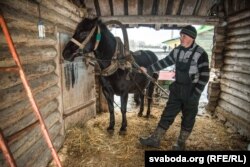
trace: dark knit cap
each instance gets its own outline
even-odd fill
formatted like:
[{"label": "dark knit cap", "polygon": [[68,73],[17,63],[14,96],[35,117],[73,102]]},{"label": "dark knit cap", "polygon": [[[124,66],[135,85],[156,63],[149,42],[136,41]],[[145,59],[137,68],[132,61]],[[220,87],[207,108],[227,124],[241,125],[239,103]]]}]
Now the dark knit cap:
[{"label": "dark knit cap", "polygon": [[183,27],[180,32],[181,33],[185,34],[189,36],[194,39],[195,39],[197,35],[197,31],[196,31],[195,27],[194,27],[190,25]]}]

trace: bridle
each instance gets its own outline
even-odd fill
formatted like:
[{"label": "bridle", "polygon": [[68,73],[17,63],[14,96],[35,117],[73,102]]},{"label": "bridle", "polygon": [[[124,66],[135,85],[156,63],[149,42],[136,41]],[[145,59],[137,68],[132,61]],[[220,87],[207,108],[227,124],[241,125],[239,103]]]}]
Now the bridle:
[{"label": "bridle", "polygon": [[[100,73],[100,75],[105,76],[109,76],[113,74],[118,68],[128,68],[124,66],[126,65],[127,67],[128,65],[121,62],[124,60],[120,60],[119,54],[120,55],[125,55],[125,52],[124,47],[121,41],[116,38],[116,46],[115,51],[112,57],[112,59],[108,60],[100,60],[102,61],[106,61],[110,62],[110,65],[107,67],[101,70],[101,69],[98,63],[97,62]],[[82,43],[81,43],[72,37],[71,39],[71,43],[72,42],[79,47],[76,52],[71,56],[73,56],[76,54],[83,54],[83,50],[86,46],[94,34],[97,28],[97,30],[96,39],[94,49],[91,51],[89,52],[95,52],[99,45],[101,38],[100,27],[97,25],[92,28],[88,35]],[[86,55],[85,58],[85,62],[88,63],[89,63],[90,59],[97,61],[100,59],[96,58],[93,58],[92,56]]]},{"label": "bridle", "polygon": [[90,32],[84,41],[81,43],[72,37],[71,40],[71,41],[79,47],[79,49],[78,49],[81,54],[86,45],[90,40],[94,33],[97,27],[97,31],[95,45],[93,50],[94,52],[97,48],[100,42],[101,38],[100,27],[98,26],[94,26],[91,30]]}]

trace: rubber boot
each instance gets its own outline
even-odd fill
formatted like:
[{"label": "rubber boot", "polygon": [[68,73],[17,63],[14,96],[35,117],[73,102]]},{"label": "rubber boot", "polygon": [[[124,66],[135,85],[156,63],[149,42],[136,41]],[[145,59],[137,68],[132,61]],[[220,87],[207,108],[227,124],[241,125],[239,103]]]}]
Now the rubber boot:
[{"label": "rubber boot", "polygon": [[158,148],[160,146],[160,142],[166,131],[166,130],[160,127],[157,127],[155,130],[149,137],[145,138],[140,138],[139,140],[142,145],[147,146],[154,147]]},{"label": "rubber boot", "polygon": [[180,151],[181,151],[185,150],[185,143],[190,134],[190,132],[182,130],[181,129],[180,134],[177,141],[174,145],[173,148],[173,150]]}]

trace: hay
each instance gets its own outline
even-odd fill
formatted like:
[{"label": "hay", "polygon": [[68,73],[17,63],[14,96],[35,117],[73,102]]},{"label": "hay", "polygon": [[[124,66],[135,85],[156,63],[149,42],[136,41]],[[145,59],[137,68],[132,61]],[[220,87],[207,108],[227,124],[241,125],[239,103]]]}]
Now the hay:
[{"label": "hay", "polygon": [[[84,125],[79,125],[69,130],[68,130],[63,148],[60,150],[59,155],[62,162],[63,166],[71,167],[110,167],[108,166],[117,167],[131,167],[138,166],[136,167],[144,166],[144,150],[157,150],[152,148],[144,147],[138,141],[139,137],[143,136],[147,136],[152,133],[159,120],[164,104],[159,105],[154,105],[151,118],[147,119],[143,117],[137,117],[138,108],[132,111],[127,113],[128,126],[127,129],[127,135],[123,136],[119,135],[119,131],[121,123],[121,115],[119,111],[115,113],[116,118],[115,133],[111,135],[107,133],[106,129],[109,123],[109,113],[104,113],[89,121]],[[245,150],[247,147],[247,141],[243,140],[238,134],[233,133],[229,133],[222,123],[213,118],[207,114],[197,117],[194,129],[190,137],[187,142],[187,150]],[[167,132],[161,144],[160,150],[171,150],[172,146],[175,142],[180,130],[180,115],[178,115],[174,123]]]}]

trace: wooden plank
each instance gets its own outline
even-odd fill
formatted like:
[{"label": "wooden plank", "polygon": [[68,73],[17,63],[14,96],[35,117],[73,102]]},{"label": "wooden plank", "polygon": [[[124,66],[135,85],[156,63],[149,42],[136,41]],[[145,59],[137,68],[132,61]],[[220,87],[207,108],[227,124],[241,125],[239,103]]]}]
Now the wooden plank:
[{"label": "wooden plank", "polygon": [[[93,90],[93,87],[92,80],[94,84],[94,78],[87,76],[90,75],[94,75],[87,72],[94,68],[90,67],[87,69],[83,62],[73,62],[71,63],[67,63],[63,64],[63,69],[62,73],[64,74],[62,80],[62,85],[64,90],[63,94],[63,98],[64,102],[63,103],[64,111],[67,111],[84,103],[85,100],[90,100],[93,95],[91,90]],[[75,81],[72,81],[71,77],[75,77]],[[80,100],[74,100],[76,99],[82,99]],[[72,72],[73,68],[75,70]],[[88,78],[88,80],[85,79]],[[74,97],[74,99],[71,98]]]},{"label": "wooden plank", "polygon": [[[39,164],[36,162],[39,162],[47,165],[49,161],[48,162],[49,159],[47,158],[52,158],[51,153],[51,151],[47,144],[42,137],[38,142],[37,142],[34,144],[38,146],[33,146],[31,147],[32,151],[34,148],[36,154],[32,154],[31,152],[31,155],[29,159],[26,157],[27,159],[27,163],[26,161],[25,166],[32,166],[32,164]],[[59,134],[61,127],[60,123],[58,121],[50,130],[49,128],[50,136],[50,137],[52,141],[54,147],[55,147],[54,143],[57,138],[60,137],[61,140],[57,141],[56,142],[58,147],[59,142],[61,142],[60,145],[62,145],[63,139],[61,135]],[[45,159],[41,157],[46,150],[49,152],[50,152],[50,156],[49,156]],[[42,158],[43,159],[48,161],[46,161],[41,162]]]},{"label": "wooden plank", "polygon": [[171,15],[177,15],[177,13],[180,7],[181,1],[182,0],[174,0],[173,3],[172,11]]},{"label": "wooden plank", "polygon": [[182,7],[181,11],[181,15],[185,16],[190,15],[192,15],[194,13],[195,5],[197,2],[197,0],[185,0]]},{"label": "wooden plank", "polygon": [[218,106],[219,106],[225,110],[229,113],[241,118],[242,119],[246,121],[246,120],[250,118],[249,115],[250,114],[245,111],[241,109],[236,106],[231,104],[226,101],[221,99],[220,101],[219,99]]},{"label": "wooden plank", "polygon": [[238,43],[230,43],[226,45],[225,46],[225,50],[236,50],[243,49],[241,50],[249,49],[250,47],[250,42],[240,42],[242,43],[236,42]]},{"label": "wooden plank", "polygon": [[207,16],[208,12],[209,12],[208,9],[210,9],[212,7],[213,3],[213,1],[211,0],[201,0],[201,4],[199,9],[198,12],[198,16]]},{"label": "wooden plank", "polygon": [[[30,46],[28,47],[34,46],[38,47],[47,46],[52,46],[56,44],[56,40],[54,34],[46,34],[46,40],[39,39],[37,36],[38,36],[37,32],[29,32],[25,30],[15,29],[9,29],[9,31],[12,37],[12,39],[14,43],[18,48],[20,46],[18,45],[25,46]],[[4,38],[0,38],[0,45],[6,45],[6,41]],[[0,34],[2,36],[3,36],[1,31]]]},{"label": "wooden plank", "polygon": [[[78,10],[78,12],[73,11],[68,9],[67,6],[63,6],[62,4],[55,1],[47,0],[43,0],[39,3],[43,6],[51,10],[51,11],[55,11],[55,12],[67,17],[68,18],[76,22],[80,22],[82,19],[80,14],[80,10]],[[77,9],[76,7],[75,9]]]},{"label": "wooden plank", "polygon": [[[14,142],[10,144],[11,146],[11,150],[16,153],[15,154],[16,157],[19,157],[26,152],[24,151],[26,150],[36,141],[40,139],[38,138],[42,138],[41,134],[41,130],[39,126],[39,125],[38,121],[35,125],[30,128],[29,128],[21,135],[15,140],[19,142]],[[52,125],[53,127],[53,123],[51,120],[52,123],[48,124],[46,124],[46,127],[50,130]],[[63,127],[64,126],[60,123],[61,128],[59,130],[60,132]],[[60,121],[56,120],[58,121],[54,124],[59,124]],[[55,116],[54,119],[56,119]],[[48,146],[44,147],[47,148],[47,147]],[[53,115],[52,113],[51,115]]]},{"label": "wooden plank", "polygon": [[94,99],[88,99],[90,100],[86,102],[82,104],[81,104],[78,106],[67,109],[69,110],[64,110],[63,118],[64,116],[64,118],[76,113],[77,112],[91,105],[95,104],[96,98],[92,98]]},{"label": "wooden plank", "polygon": [[250,126],[249,119],[247,120],[241,118],[235,115],[230,113],[224,109],[219,106],[217,107],[216,108],[215,114],[220,118],[221,116],[224,117],[225,120],[233,124],[238,130],[238,131],[241,135],[248,136],[246,137],[250,138]]},{"label": "wooden plank", "polygon": [[102,16],[110,16],[111,14],[111,10],[109,4],[109,0],[99,0],[98,3],[99,1],[100,11]]},{"label": "wooden plank", "polygon": [[[14,135],[20,131],[21,131],[26,128],[37,122],[38,125],[39,123],[37,119],[34,114],[35,113],[31,113],[26,116],[22,118],[16,122],[12,125],[8,127],[4,130],[6,134],[11,134],[11,136]],[[55,99],[53,101],[49,102],[43,106],[40,107],[40,111],[42,115],[42,116],[45,120],[50,114],[58,112],[59,113],[58,109],[57,111],[58,103]]]},{"label": "wooden plank", "polygon": [[128,15],[138,15],[138,0],[128,0]]},{"label": "wooden plank", "polygon": [[200,8],[201,6],[202,0],[197,0],[193,14],[193,15],[197,16]]},{"label": "wooden plank", "polygon": [[240,20],[240,21],[230,24],[228,24],[228,29],[232,29],[244,27],[249,27],[250,25],[250,23],[247,18],[243,20]]},{"label": "wooden plank", "polygon": [[[40,156],[41,151],[45,149],[45,148],[49,149],[43,137],[40,135],[38,139],[37,136],[35,140],[29,139],[32,141],[27,142],[25,148],[22,148],[24,153],[20,155],[21,156],[16,159],[18,165],[21,166],[32,166],[33,162],[36,158]],[[61,127],[60,123],[58,121],[58,117],[57,113],[53,113],[55,114],[51,114],[51,116],[46,119],[45,120],[46,125],[49,127],[48,129],[51,140],[52,142],[58,134]],[[50,128],[54,126],[56,127],[52,128]],[[33,144],[30,144],[31,143]],[[15,156],[15,153],[14,154]]]},{"label": "wooden plank", "polygon": [[[113,4],[114,12],[114,16],[119,16],[124,15],[124,4],[123,0],[112,0]],[[114,18],[113,20],[115,20]]]},{"label": "wooden plank", "polygon": [[222,74],[222,78],[223,78],[235,81],[239,83],[248,85],[249,87],[250,83],[250,75],[241,73],[231,72],[224,71]]},{"label": "wooden plank", "polygon": [[249,66],[243,65],[238,66],[240,65],[224,65],[223,67],[223,71],[240,72],[238,73],[241,73],[250,74],[250,64]]},{"label": "wooden plank", "polygon": [[[159,16],[164,16],[166,13],[167,8],[168,0],[159,0],[159,4],[157,14]],[[155,27],[156,30],[160,30],[161,26],[161,24],[156,24]]]},{"label": "wooden plank", "polygon": [[227,64],[234,65],[250,67],[250,59],[246,58],[239,58],[235,57],[237,58],[231,57],[225,57],[224,59],[224,63]]},{"label": "wooden plank", "polygon": [[87,12],[88,16],[87,17],[93,16],[97,16],[96,7],[95,9],[94,1],[92,0],[86,0],[84,1],[87,9],[88,14]]},{"label": "wooden plank", "polygon": [[90,104],[87,108],[79,110],[79,111],[72,113],[72,115],[68,115],[70,116],[64,118],[64,125],[65,129],[68,129],[74,126],[78,123],[85,123],[89,120],[95,117],[96,115],[96,106],[93,102],[92,105],[90,102]]},{"label": "wooden plank", "polygon": [[250,94],[250,90],[248,85],[242,84],[235,81],[223,78],[221,78],[220,82],[222,83],[220,84],[226,85],[228,87],[235,89],[239,91],[244,91],[244,93],[249,94]]},{"label": "wooden plank", "polygon": [[158,14],[157,12],[157,14],[162,16],[163,15],[167,14],[166,13],[168,2],[168,0],[159,0]]},{"label": "wooden plank", "polygon": [[250,53],[249,55],[250,51],[250,50],[246,49],[242,50],[229,50],[225,52],[225,55],[231,57],[246,58],[250,58]]},{"label": "wooden plank", "polygon": [[232,88],[229,87],[223,84],[221,84],[221,91],[229,94],[236,97],[246,101],[249,103],[250,103],[250,95],[243,90],[243,89],[239,91],[239,90]]},{"label": "wooden plank", "polygon": [[[44,63],[40,63],[29,65],[22,66],[24,67],[24,69],[25,73],[28,80],[30,80],[41,77],[42,76],[54,72],[56,68],[54,62],[45,62],[47,63],[42,62]],[[19,74],[15,73],[0,73],[0,78],[1,78],[0,82],[1,88],[0,86],[0,90],[3,89],[9,88],[13,86],[17,85],[21,83],[21,80]]]},{"label": "wooden plank", "polygon": [[[74,30],[77,24],[78,23],[68,18],[67,17],[57,13],[57,12],[49,10],[49,9],[43,6],[40,6],[40,10],[42,14],[42,18],[45,20],[49,20],[50,21],[58,24],[59,25],[63,25]],[[37,4],[28,1],[20,0],[18,1],[1,1],[1,3],[2,3],[17,10],[21,13],[29,15],[38,16]],[[25,10],[28,8],[30,10]]]},{"label": "wooden plank", "polygon": [[234,29],[229,29],[229,32],[228,30],[227,35],[228,37],[242,35],[249,35],[250,33],[250,28],[248,27],[242,27]]},{"label": "wooden plank", "polygon": [[[51,152],[50,150],[46,148],[46,147],[45,145],[44,149],[40,155],[41,156],[36,157],[38,158],[34,160],[35,163],[33,164],[35,164],[39,167],[47,166],[48,165],[48,161],[49,163],[51,159],[52,161]],[[61,136],[60,134],[53,140],[53,144],[56,150],[59,150],[61,148],[64,141],[64,136]],[[61,162],[62,160],[60,156]],[[54,161],[53,162],[54,164]]]},{"label": "wooden plank", "polygon": [[115,16],[111,17],[100,17],[104,22],[112,20],[119,20],[121,23],[126,24],[180,24],[184,25],[195,24],[216,25],[219,23],[219,19],[217,18],[206,17],[188,16]]},{"label": "wooden plank", "polygon": [[236,36],[228,37],[226,42],[228,43],[239,42],[239,43],[246,42],[250,41],[250,34],[248,34],[244,35]]},{"label": "wooden plank", "polygon": [[[2,7],[1,9],[4,14],[4,17],[7,22],[8,28],[10,29],[25,30],[28,32],[37,32],[37,24],[38,20],[37,20],[36,16],[20,14],[21,13],[17,11],[10,7],[3,4],[2,5],[1,3]],[[46,26],[46,34],[51,34],[55,32],[55,26],[52,24],[46,21],[44,23]],[[2,32],[1,30],[0,32]],[[16,17],[17,16],[19,17]]]},{"label": "wooden plank", "polygon": [[250,9],[246,10],[245,10],[235,15],[231,16],[230,15],[227,19],[227,22],[230,24],[237,21],[242,20],[246,18],[249,18],[250,16]]},{"label": "wooden plank", "polygon": [[[85,14],[83,10],[81,9],[83,8],[77,8],[74,4],[69,2],[70,1],[60,0],[54,0],[59,4],[60,4],[64,7],[68,9],[68,10],[76,15],[78,15],[80,17],[84,17],[84,13]],[[86,4],[88,0],[85,0]],[[90,0],[92,1],[94,0]]]},{"label": "wooden plank", "polygon": [[[94,73],[94,67],[91,66],[87,67],[86,66],[83,61],[76,61],[69,63],[65,62],[62,66],[62,74],[66,74],[67,75],[62,75],[62,87],[64,91],[63,92],[63,104],[62,102],[64,115],[65,116],[71,115],[64,120],[65,124],[65,128],[66,126],[67,128],[69,121],[71,125],[73,125],[80,121],[83,122],[86,118],[90,119],[95,113],[95,100],[94,100],[96,96],[95,88],[94,90],[95,85],[93,85],[95,77]],[[71,78],[74,76],[76,80],[74,81],[73,82]],[[85,105],[89,107],[85,109],[81,109],[85,107]],[[82,99],[80,100],[75,100],[77,99]],[[92,102],[88,100],[93,100]],[[73,73],[72,69],[74,69]],[[92,103],[87,103],[90,102]]]},{"label": "wooden plank", "polygon": [[[21,61],[22,65],[32,64],[34,63],[47,61],[55,59],[57,55],[57,53],[56,49],[52,47],[48,48],[35,47],[26,47],[24,46],[23,48],[17,49],[17,52]],[[0,63],[0,67],[7,67],[16,65],[14,61],[10,52],[8,51],[2,51],[1,54]]]},{"label": "wooden plank", "polygon": [[[25,89],[24,89],[22,84],[18,85],[17,85],[8,89],[0,90],[0,99],[2,99],[0,102],[0,110],[14,105],[16,103],[23,100],[23,99],[27,97]],[[53,73],[52,73],[33,80],[28,83],[30,84],[32,91],[33,95],[37,94],[37,93],[46,89],[58,83],[58,76]]]},{"label": "wooden plank", "polygon": [[[33,112],[33,110],[31,107],[30,102],[26,99],[24,99],[24,100],[16,104],[11,107],[7,108],[3,110],[0,110],[0,121],[2,122],[0,126],[3,130],[21,119],[27,115]],[[57,86],[53,86],[43,91],[38,93],[35,97],[35,98],[39,108],[40,107],[47,104],[50,101],[56,98],[60,93],[60,91],[58,87]],[[6,136],[9,136],[11,134],[7,134],[4,132]]]},{"label": "wooden plank", "polygon": [[153,3],[153,0],[144,0],[143,3],[143,15],[151,15]]},{"label": "wooden plank", "polygon": [[222,99],[235,106],[237,106],[241,109],[247,113],[250,113],[250,103],[246,101],[232,95],[224,92],[221,92],[220,97]]}]

